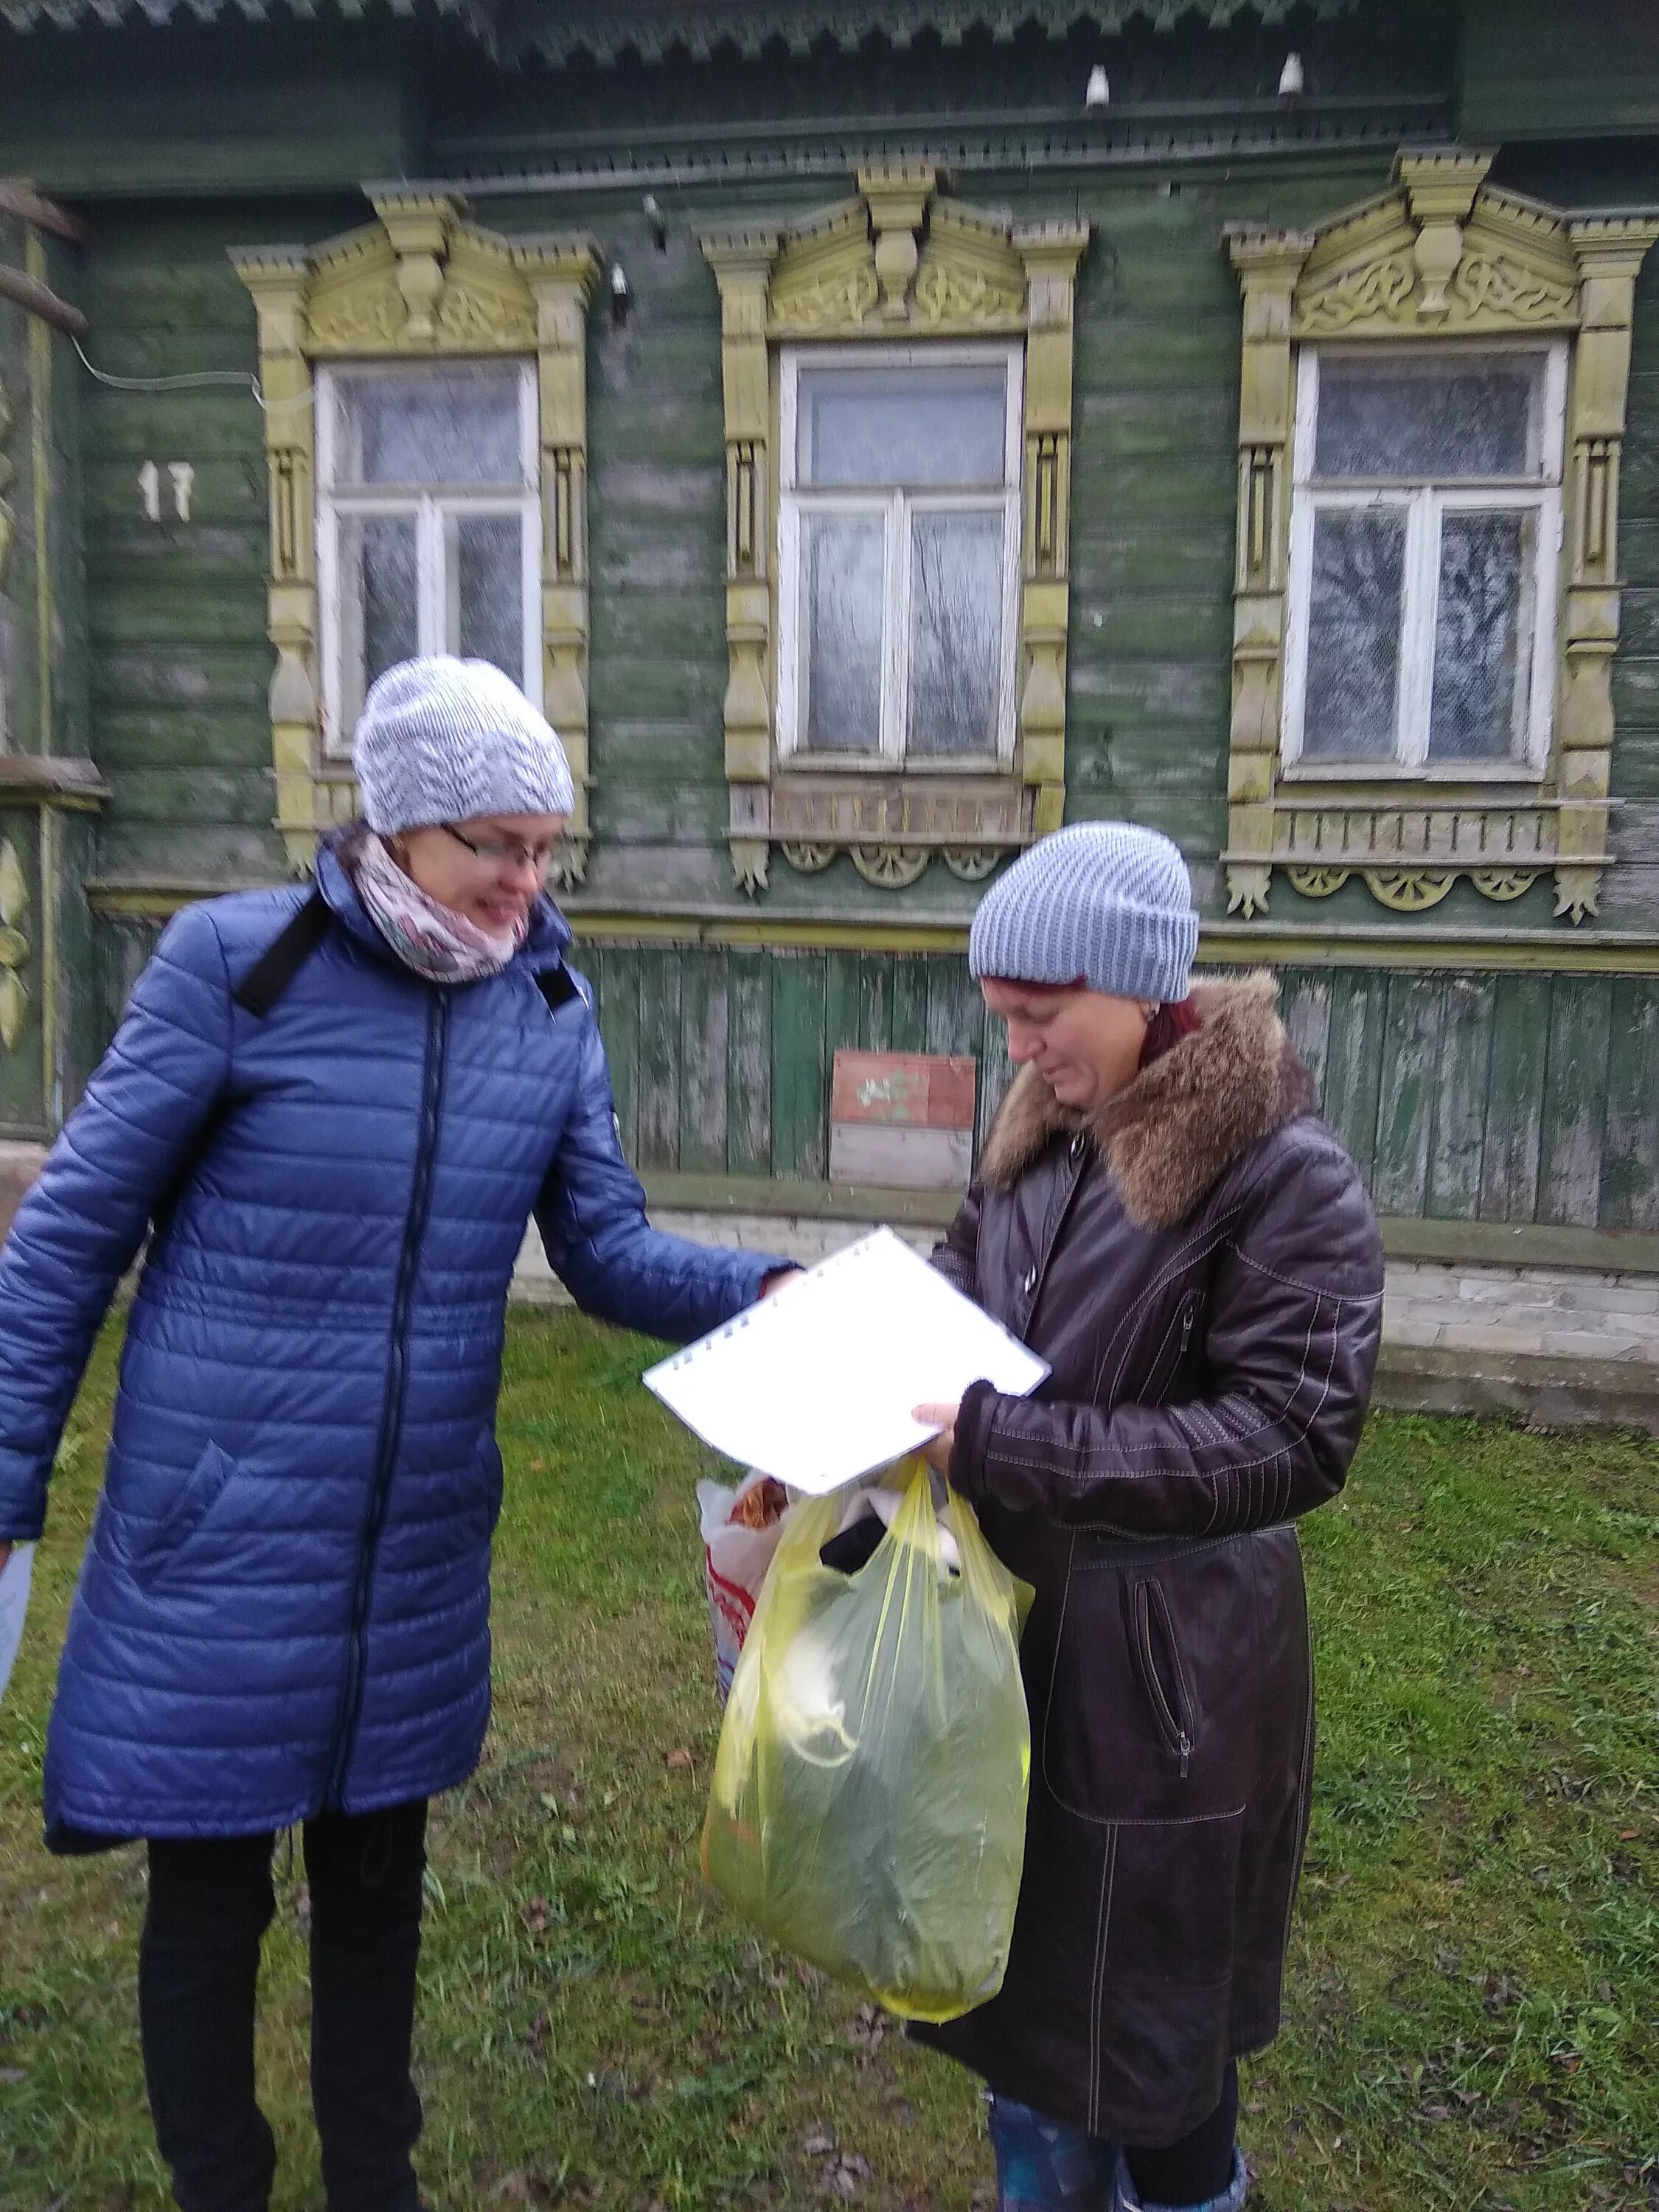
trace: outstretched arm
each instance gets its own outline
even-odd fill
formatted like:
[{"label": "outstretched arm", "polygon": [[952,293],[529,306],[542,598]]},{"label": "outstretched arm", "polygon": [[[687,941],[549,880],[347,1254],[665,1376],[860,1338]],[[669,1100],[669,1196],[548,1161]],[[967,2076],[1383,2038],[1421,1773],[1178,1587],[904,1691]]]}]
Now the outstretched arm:
[{"label": "outstretched arm", "polygon": [[644,1191],[622,1154],[604,1047],[591,1013],[573,1012],[567,1018],[583,1024],[582,1060],[574,1105],[535,1212],[550,1264],[584,1310],[610,1322],[676,1342],[689,1341],[708,1332],[756,1301],[769,1277],[787,1270],[788,1263],[775,1256],[704,1246],[654,1231],[647,1221]]}]

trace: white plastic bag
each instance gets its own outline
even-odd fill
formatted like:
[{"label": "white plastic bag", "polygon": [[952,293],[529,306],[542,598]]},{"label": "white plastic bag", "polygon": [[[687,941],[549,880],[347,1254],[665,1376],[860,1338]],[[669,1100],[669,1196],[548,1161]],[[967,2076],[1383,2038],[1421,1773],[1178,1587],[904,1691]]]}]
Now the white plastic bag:
[{"label": "white plastic bag", "polygon": [[769,1479],[753,1470],[735,1490],[706,1480],[698,1483],[697,1491],[719,1697],[724,1705],[763,1585],[782,1533],[787,1512],[765,1528],[755,1529],[731,1519],[737,1500]]},{"label": "white plastic bag", "polygon": [[0,1698],[4,1694],[22,1635],[31,1585],[33,1545],[15,1544],[3,1569],[0,1569]]}]

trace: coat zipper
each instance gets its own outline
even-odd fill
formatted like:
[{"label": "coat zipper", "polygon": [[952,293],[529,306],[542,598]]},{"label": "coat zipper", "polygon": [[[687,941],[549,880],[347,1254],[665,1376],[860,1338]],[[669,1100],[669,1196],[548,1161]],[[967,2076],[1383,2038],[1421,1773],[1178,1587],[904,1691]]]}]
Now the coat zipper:
[{"label": "coat zipper", "polygon": [[[1159,1395],[1178,1371],[1190,1346],[1199,1304],[1197,1294],[1189,1291],[1182,1300],[1177,1316],[1173,1317],[1160,1346],[1140,1402],[1145,1404],[1158,1403]],[[1178,1317],[1179,1336],[1173,1358],[1165,1357]]]},{"label": "coat zipper", "polygon": [[395,1292],[386,1392],[374,1476],[358,1560],[345,1685],[326,1800],[331,1806],[342,1809],[342,1795],[360,1720],[366,1675],[365,1641],[376,1553],[384,1525],[401,1431],[407,1366],[407,1334],[416,1269],[429,1212],[451,1006],[446,992],[434,988],[430,991],[419,1133],[414,1177]]},{"label": "coat zipper", "polygon": [[[1158,1727],[1169,1749],[1179,1759],[1179,1774],[1187,1778],[1194,1747],[1191,1729],[1192,1717],[1185,1692],[1167,1604],[1161,1586],[1149,1579],[1137,1580],[1133,1591],[1134,1628],[1141,1673]],[[1173,1705],[1158,1669],[1153,1649],[1152,1615],[1156,1603],[1159,1632],[1166,1647],[1176,1679]]]}]

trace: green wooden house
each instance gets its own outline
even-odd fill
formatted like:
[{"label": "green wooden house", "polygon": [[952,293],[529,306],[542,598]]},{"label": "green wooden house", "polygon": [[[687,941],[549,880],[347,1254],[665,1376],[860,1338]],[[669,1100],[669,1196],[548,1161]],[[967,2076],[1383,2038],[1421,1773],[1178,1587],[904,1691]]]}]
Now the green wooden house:
[{"label": "green wooden house", "polygon": [[1659,13],[1638,0],[0,0],[0,1137],[38,1145],[61,1124],[166,918],[185,901],[304,870],[319,830],[351,817],[350,720],[376,669],[413,649],[480,652],[509,667],[562,731],[581,785],[559,879],[599,994],[625,1139],[659,1210],[811,1223],[939,1218],[951,1199],[830,1181],[831,1076],[838,1048],[975,1056],[981,1134],[1007,1072],[961,958],[978,889],[1011,853],[1061,821],[1128,815],[1179,840],[1202,902],[1206,963],[1275,968],[1291,1028],[1387,1223],[1394,1365],[1418,1394],[1510,1395],[1527,1360],[1531,1403],[1634,1404],[1659,1359]]}]

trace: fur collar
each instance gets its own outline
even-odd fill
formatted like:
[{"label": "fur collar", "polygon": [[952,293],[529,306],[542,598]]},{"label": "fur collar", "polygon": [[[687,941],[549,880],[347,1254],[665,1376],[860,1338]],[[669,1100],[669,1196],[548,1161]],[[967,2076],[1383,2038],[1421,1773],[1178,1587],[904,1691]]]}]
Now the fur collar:
[{"label": "fur collar", "polygon": [[1022,1068],[998,1114],[980,1164],[981,1178],[994,1188],[1011,1188],[1055,1134],[1085,1127],[1119,1185],[1126,1210],[1142,1228],[1167,1228],[1182,1220],[1231,1164],[1259,1140],[1315,1103],[1313,1081],[1289,1042],[1277,1011],[1277,987],[1272,974],[1261,969],[1239,981],[1195,981],[1191,993],[1203,1027],[1179,1042],[1107,1103],[1084,1115],[1060,1107],[1033,1067]]}]

